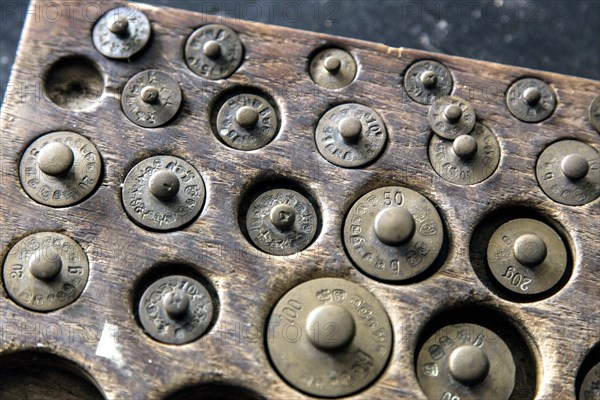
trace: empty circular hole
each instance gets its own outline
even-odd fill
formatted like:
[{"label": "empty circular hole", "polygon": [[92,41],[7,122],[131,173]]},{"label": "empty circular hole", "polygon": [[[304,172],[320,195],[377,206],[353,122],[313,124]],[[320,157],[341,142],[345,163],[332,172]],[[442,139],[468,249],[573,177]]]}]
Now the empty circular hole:
[{"label": "empty circular hole", "polygon": [[202,400],[206,399],[215,400],[229,400],[233,399],[240,400],[264,400],[264,397],[250,390],[245,388],[221,384],[204,384],[181,390],[168,396],[165,400]]},{"label": "empty circular hole", "polygon": [[99,69],[90,59],[80,56],[68,56],[60,59],[51,65],[44,77],[43,83],[46,96],[54,103],[60,107],[70,110],[78,111],[87,109],[98,103],[102,96],[104,89],[104,83],[102,75]]},{"label": "empty circular hole", "polygon": [[80,367],[74,363],[58,356],[46,353],[33,351],[25,351],[8,354],[0,358],[0,400],[20,400],[24,399],[33,400],[59,399],[64,400],[104,400],[105,398],[92,378]]}]

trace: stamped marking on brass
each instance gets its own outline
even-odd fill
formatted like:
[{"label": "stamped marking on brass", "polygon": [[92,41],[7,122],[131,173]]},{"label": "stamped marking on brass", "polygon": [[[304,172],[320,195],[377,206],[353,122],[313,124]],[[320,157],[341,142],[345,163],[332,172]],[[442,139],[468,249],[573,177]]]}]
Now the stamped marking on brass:
[{"label": "stamped marking on brass", "polygon": [[310,74],[313,81],[318,85],[326,89],[339,89],[348,86],[355,78],[357,70],[357,66],[355,61],[351,54],[341,49],[335,48],[328,48],[317,53],[310,63]]},{"label": "stamped marking on brass", "polygon": [[292,289],[281,298],[273,310],[268,323],[267,349],[276,369],[288,383],[301,391],[310,395],[322,397],[339,397],[349,395],[364,389],[373,382],[385,367],[388,361],[393,341],[393,331],[387,314],[377,299],[367,289],[348,281],[337,278],[322,278],[306,282]]},{"label": "stamped marking on brass", "polygon": [[553,200],[566,205],[577,206],[592,202],[600,196],[600,154],[588,144],[574,140],[565,140],[552,144],[543,151],[538,160],[536,170],[537,179],[544,193]]},{"label": "stamped marking on brass", "polygon": [[455,399],[466,400],[475,400],[491,398],[501,400],[508,400],[514,388],[516,369],[512,353],[502,339],[482,326],[474,324],[456,324],[446,326],[431,336],[423,345],[419,353],[416,365],[419,384],[429,399],[451,400]]},{"label": "stamped marking on brass", "polygon": [[139,302],[138,311],[141,324],[147,334],[160,342],[172,344],[182,344],[191,342],[199,338],[208,330],[214,317],[214,308],[211,296],[207,289],[197,280],[184,276],[175,275],[162,278],[151,284],[144,292]]},{"label": "stamped marking on brass", "polygon": [[475,126],[476,118],[475,112],[470,103],[463,99],[455,96],[446,96],[435,99],[429,110],[428,117],[428,121],[431,128],[436,134],[446,139],[455,139],[459,136],[469,134]]},{"label": "stamped marking on brass", "polygon": [[490,129],[480,123],[476,123],[475,127],[471,133],[458,136],[454,141],[444,139],[436,135],[432,135],[428,149],[430,161],[435,171],[446,180],[452,183],[462,185],[471,185],[482,182],[491,176],[497,168],[500,160],[500,147],[496,138]]},{"label": "stamped marking on brass", "polygon": [[555,286],[564,275],[567,265],[567,253],[565,245],[560,237],[551,227],[537,220],[523,218],[512,220],[504,224],[496,230],[490,239],[487,250],[487,259],[489,268],[496,281],[505,288],[517,294],[532,295],[546,292]]},{"label": "stamped marking on brass", "polygon": [[255,150],[265,146],[274,138],[277,133],[279,125],[277,113],[273,105],[263,97],[259,95],[244,93],[235,95],[225,101],[218,113],[216,124],[216,136],[227,145],[235,149],[244,151]]},{"label": "stamped marking on brass", "polygon": [[352,260],[360,270],[369,275],[382,280],[393,282],[400,282],[414,277],[426,271],[433,263],[439,254],[444,238],[444,233],[441,218],[431,202],[415,191],[401,187],[383,187],[370,192],[359,199],[352,207],[345,221],[344,228],[344,244]]},{"label": "stamped marking on brass", "polygon": [[115,59],[128,59],[139,53],[148,44],[151,34],[151,28],[150,23],[144,13],[134,8],[122,7],[117,7],[103,15],[96,23],[93,29],[93,42],[97,50],[102,54],[107,57]]},{"label": "stamped marking on brass", "polygon": [[582,382],[579,390],[577,400],[600,400],[600,363],[598,363],[590,369],[590,370],[585,376]]},{"label": "stamped marking on brass", "polygon": [[16,303],[28,309],[45,312],[56,310],[71,304],[79,297],[86,285],[89,273],[88,260],[82,248],[73,240],[65,235],[53,232],[43,232],[30,235],[17,242],[8,253],[3,266],[3,274],[4,284],[9,295]]},{"label": "stamped marking on brass", "polygon": [[553,112],[556,106],[556,97],[552,88],[546,83],[538,79],[530,78],[526,78],[513,83],[508,90],[506,100],[509,110],[513,116],[524,122],[534,123],[542,121],[549,117]]},{"label": "stamped marking on brass", "polygon": [[600,133],[600,95],[597,95],[590,105],[588,109],[588,117],[593,127]]},{"label": "stamped marking on brass", "polygon": [[143,227],[155,230],[166,231],[180,228],[192,221],[200,212],[203,206],[205,198],[205,190],[204,183],[200,174],[192,165],[177,157],[163,155],[151,157],[142,161],[132,168],[125,178],[122,191],[124,208],[130,218],[135,222]]},{"label": "stamped marking on brass", "polygon": [[430,105],[437,98],[450,95],[453,87],[453,81],[452,76],[447,67],[440,63],[432,60],[424,60],[415,63],[407,69],[404,79],[404,88],[411,99],[421,104]]},{"label": "stamped marking on brass", "polygon": [[96,147],[86,138],[74,132],[61,131],[44,135],[35,140],[25,151],[20,163],[19,172],[21,182],[26,193],[36,202],[53,207],[63,207],[73,205],[83,200],[95,189],[99,182],[102,170],[102,162]]},{"label": "stamped marking on brass", "polygon": [[121,101],[122,107],[125,114],[133,123],[146,128],[157,127],[165,124],[171,120],[179,110],[182,99],[182,93],[178,82],[170,75],[162,71],[156,70],[147,70],[139,73],[134,76],[128,81],[123,90]]},{"label": "stamped marking on brass", "polygon": [[315,132],[315,139],[318,149],[322,156],[330,162],[338,166],[348,168],[356,168],[361,167],[373,161],[383,152],[387,139],[387,131],[382,119],[375,111],[365,106],[354,103],[349,103],[334,107],[325,113],[319,122]]},{"label": "stamped marking on brass", "polygon": [[218,24],[210,24],[202,27],[193,32],[187,41],[185,48],[185,55],[186,61],[190,69],[198,75],[213,80],[224,79],[230,76],[237,70],[241,63],[243,58],[243,46],[237,34],[231,28]]},{"label": "stamped marking on brass", "polygon": [[318,224],[317,213],[312,203],[304,196],[298,192],[286,189],[274,189],[263,193],[254,200],[248,210],[246,218],[246,228],[252,242],[261,250],[274,255],[290,255],[302,251],[311,243],[315,236]]}]

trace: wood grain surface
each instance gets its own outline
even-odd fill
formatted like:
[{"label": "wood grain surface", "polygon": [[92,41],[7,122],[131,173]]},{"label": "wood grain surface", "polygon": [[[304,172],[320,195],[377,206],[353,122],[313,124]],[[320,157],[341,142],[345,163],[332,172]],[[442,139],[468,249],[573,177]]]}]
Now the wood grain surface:
[{"label": "wood grain surface", "polygon": [[[195,396],[213,392],[231,398],[250,395],[222,387],[246,388],[265,399],[302,399],[307,397],[285,383],[273,368],[265,351],[264,334],[269,312],[282,295],[297,284],[317,277],[342,277],[369,289],[386,308],[394,329],[393,352],[386,369],[373,385],[348,399],[425,398],[416,378],[413,361],[424,331],[438,318],[487,320],[492,329],[508,330],[521,338],[534,363],[535,399],[574,399],[575,379],[585,354],[600,340],[600,271],[600,200],[576,208],[552,202],[541,190],[535,178],[535,163],[543,148],[560,139],[577,139],[600,149],[600,137],[587,120],[587,108],[600,90],[600,82],[589,80],[259,24],[176,10],[139,5],[151,21],[153,33],[149,47],[132,61],[114,61],[101,56],[92,45],[91,32],[98,11],[85,2],[71,2],[72,16],[53,21],[42,16],[49,3],[39,0],[33,1],[2,111],[0,160],[2,168],[0,200],[2,260],[15,242],[35,231],[57,231],[72,237],[88,253],[91,277],[80,299],[65,308],[45,314],[29,311],[16,305],[4,290],[0,290],[0,376],[12,365],[10,356],[29,351],[53,354],[78,365],[107,399],[163,399],[179,390],[197,385]],[[346,214],[355,200],[370,190],[386,185],[402,185],[422,193],[437,206],[446,226],[447,245],[442,262],[425,278],[406,284],[387,284],[373,280],[356,269],[344,251],[341,233]],[[450,68],[455,82],[453,94],[471,101],[479,121],[487,125],[497,137],[501,148],[500,165],[492,177],[472,187],[449,184],[432,170],[426,150],[431,133],[427,121],[428,107],[411,101],[403,89],[402,74],[410,64],[420,59],[435,59]],[[518,302],[497,293],[475,260],[472,239],[484,218],[509,218],[515,215],[537,215],[554,222],[565,237],[572,257],[570,276],[559,291],[535,302]],[[138,161],[157,154],[171,154],[187,160],[201,172],[208,191],[205,206],[198,219],[185,229],[168,233],[151,232],[138,227],[124,213],[120,187],[127,172]],[[32,201],[23,190],[18,175],[18,164],[26,146],[41,134],[61,130],[76,131],[96,144],[105,165],[101,185],[88,199],[70,208],[51,208]],[[197,341],[179,346],[161,344],[143,333],[135,318],[135,303],[146,276],[157,268],[177,272],[187,266],[208,280],[218,296],[218,314],[211,333]],[[303,252],[287,257],[270,256],[254,248],[240,231],[239,212],[246,193],[261,184],[289,179],[315,197],[323,222],[317,239]],[[376,162],[362,169],[342,169],[327,162],[316,149],[313,133],[319,119],[333,105],[356,101],[379,112],[390,134],[384,153]],[[212,107],[227,91],[241,87],[263,91],[274,99],[282,120],[277,138],[259,151],[243,152],[228,148],[215,137],[211,124]],[[182,108],[173,121],[161,128],[145,129],[130,123],[120,108],[120,94],[129,77],[149,68],[167,71],[180,82],[184,97]],[[242,66],[228,80],[208,81],[194,74],[184,62],[183,49],[187,37],[200,25],[222,22],[237,32],[246,49]],[[73,55],[89,58],[101,71],[106,85],[101,99],[84,111],[71,111],[57,106],[43,95],[43,78],[51,63]],[[522,77],[536,77],[549,83],[557,94],[558,108],[550,118],[538,124],[521,123],[508,112],[504,94],[511,83]],[[336,91],[319,89],[307,72],[311,54],[326,45],[348,49],[359,65],[357,79],[347,87]],[[114,342],[113,353],[96,355],[102,334]],[[0,394],[19,383],[0,379]],[[116,4],[110,1],[93,1],[106,12]]]}]

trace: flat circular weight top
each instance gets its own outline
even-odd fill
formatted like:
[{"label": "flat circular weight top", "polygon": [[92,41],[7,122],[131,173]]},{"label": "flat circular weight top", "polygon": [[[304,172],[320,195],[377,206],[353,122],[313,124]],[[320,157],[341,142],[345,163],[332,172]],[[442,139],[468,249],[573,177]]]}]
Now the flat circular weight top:
[{"label": "flat circular weight top", "polygon": [[225,79],[234,73],[239,67],[242,62],[244,50],[242,43],[236,33],[229,27],[219,24],[209,24],[201,27],[192,33],[188,39],[185,46],[185,58],[188,65],[191,70],[198,75],[211,80]]},{"label": "flat circular weight top", "polygon": [[269,355],[275,368],[287,382],[301,391],[310,395],[320,397],[341,397],[363,390],[378,377],[388,363],[393,341],[393,331],[386,312],[379,302],[369,291],[354,283],[339,278],[320,278],[303,283],[291,289],[276,303],[268,322],[268,330],[269,338],[266,342]]},{"label": "flat circular weight top", "polygon": [[476,123],[474,129],[468,134],[463,134],[452,140],[445,139],[437,135],[432,135],[428,148],[429,158],[433,168],[437,174],[449,182],[459,185],[473,185],[488,179],[496,171],[500,161],[500,146],[495,136],[490,129],[480,123]]},{"label": "flat circular weight top", "polygon": [[216,136],[224,143],[228,146],[237,150],[249,151],[258,149],[263,147],[273,140],[279,129],[279,119],[275,107],[264,97],[259,95],[247,93],[241,93],[229,97],[222,105],[218,112],[216,120]]},{"label": "flat circular weight top", "polygon": [[546,195],[556,202],[572,206],[580,206],[596,200],[600,195],[600,155],[595,148],[585,143],[574,140],[563,140],[552,144],[545,149],[538,158],[536,169],[536,174],[539,185]]},{"label": "flat circular weight top", "polygon": [[176,344],[188,343],[197,339],[207,331],[214,317],[214,308],[211,296],[207,289],[198,280],[185,276],[173,275],[159,279],[150,285],[144,292],[139,302],[138,309],[139,318],[143,328],[149,336],[163,343]]},{"label": "flat circular weight top", "polygon": [[315,131],[315,140],[320,154],[328,161],[338,166],[346,168],[358,168],[370,163],[377,159],[383,151],[387,140],[387,131],[384,123],[380,116],[373,110],[365,106],[354,103],[338,105],[326,112],[320,120]]},{"label": "flat circular weight top", "polygon": [[516,371],[515,363],[511,352],[502,339],[486,328],[475,324],[452,324],[444,327],[427,339],[419,351],[416,366],[419,383],[424,392],[429,399],[444,399],[479,400],[483,399],[508,400],[514,388]]},{"label": "flat circular weight top", "polygon": [[600,400],[600,363],[596,363],[587,373],[584,378],[579,389],[577,400]]},{"label": "flat circular weight top", "polygon": [[88,259],[82,248],[74,240],[62,234],[54,232],[40,232],[25,237],[13,246],[6,257],[3,268],[3,274],[4,284],[9,295],[16,303],[28,309],[45,312],[57,310],[74,302],[81,294],[87,283],[89,272]]},{"label": "flat circular weight top", "polygon": [[151,25],[145,14],[133,7],[118,7],[109,11],[98,20],[94,26],[93,31],[93,41],[94,45],[99,52],[107,57],[115,59],[127,59],[133,57],[144,49],[150,40],[151,32]]},{"label": "flat circular weight top", "polygon": [[329,48],[321,51],[314,56],[310,63],[310,73],[311,77],[316,84],[324,88],[333,90],[342,88],[350,84],[355,78],[357,71],[357,66],[355,61],[351,54],[344,50],[336,48]]},{"label": "flat circular weight top", "polygon": [[147,70],[139,73],[134,76],[128,81],[123,90],[121,100],[122,108],[126,116],[135,124],[147,128],[158,127],[165,124],[171,120],[179,110],[182,100],[182,93],[178,82],[168,73],[158,70]]},{"label": "flat circular weight top", "polygon": [[444,233],[441,218],[431,202],[415,191],[401,187],[384,187],[369,192],[355,202],[346,218],[343,230],[344,244],[352,261],[362,272],[379,279],[392,282],[400,282],[414,277],[424,272],[433,264],[440,252],[444,238]]},{"label": "flat circular weight top", "polygon": [[531,295],[544,292],[555,286],[564,275],[567,265],[567,253],[565,245],[560,237],[551,227],[537,220],[523,218],[509,221],[498,228],[490,239],[487,250],[487,259],[489,268],[496,281],[506,289],[518,294]]},{"label": "flat circular weight top", "polygon": [[533,123],[539,122],[544,120],[550,116],[556,107],[556,97],[552,88],[546,83],[538,79],[530,78],[526,78],[513,83],[508,90],[506,100],[509,110],[515,117],[524,122]]},{"label": "flat circular weight top", "polygon": [[453,86],[453,81],[452,76],[447,67],[440,63],[432,60],[423,60],[417,62],[409,67],[404,76],[404,87],[410,98],[421,104],[427,105],[432,104],[436,98],[447,96],[451,93]]},{"label": "flat circular weight top", "polygon": [[246,217],[246,229],[253,244],[261,250],[274,255],[290,255],[302,251],[314,240],[318,224],[317,212],[313,204],[303,195],[298,192],[287,189],[273,189],[260,194],[250,205]]},{"label": "flat circular weight top", "polygon": [[434,133],[445,139],[455,139],[461,135],[469,134],[475,126],[476,117],[475,112],[470,103],[460,97],[452,96],[443,96],[435,99],[429,110],[428,117],[429,124]]},{"label": "flat circular weight top", "polygon": [[92,142],[80,134],[66,131],[45,134],[30,144],[22,156],[19,168],[20,179],[24,189],[29,196],[39,203],[53,207],[66,207],[78,203],[90,195],[100,182],[102,170],[102,163],[100,155]]},{"label": "flat circular weight top", "polygon": [[192,165],[177,157],[164,155],[147,158],[136,165],[129,171],[124,181],[122,192],[124,208],[130,218],[135,222],[145,228],[162,231],[178,229],[190,223],[200,212],[203,206],[205,198],[205,189],[203,180],[200,174]]}]

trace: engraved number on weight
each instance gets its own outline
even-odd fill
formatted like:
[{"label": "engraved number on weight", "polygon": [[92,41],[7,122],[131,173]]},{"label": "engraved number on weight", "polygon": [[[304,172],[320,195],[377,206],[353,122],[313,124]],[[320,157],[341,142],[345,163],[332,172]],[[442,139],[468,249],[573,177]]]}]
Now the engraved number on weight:
[{"label": "engraved number on weight", "polygon": [[438,376],[439,371],[436,363],[428,363],[423,366],[423,371],[425,375],[434,377]]},{"label": "engraved number on weight", "polygon": [[384,192],[384,205],[389,206],[393,204],[400,206],[403,205],[404,201],[404,197],[401,191],[395,191],[392,197],[392,192]]},{"label": "engraved number on weight", "polygon": [[10,274],[10,278],[13,279],[22,278],[23,276],[23,269],[24,271],[23,265],[19,264],[17,264],[12,266],[12,270]]},{"label": "engraved number on weight", "polygon": [[68,266],[68,271],[70,274],[83,275],[83,268],[80,266]]},{"label": "engraved number on weight", "polygon": [[450,392],[446,392],[442,395],[441,400],[460,400],[460,398],[458,395],[454,395]]},{"label": "engraved number on weight", "polygon": [[529,289],[529,285],[532,281],[532,279],[528,278],[521,274],[517,272],[513,266],[509,266],[505,272],[502,276],[503,277],[511,282],[511,284],[517,287],[520,287],[521,290],[526,291]]},{"label": "engraved number on weight", "polygon": [[281,317],[290,323],[295,323],[295,321],[298,317],[298,311],[301,311],[303,308],[302,304],[296,300],[291,299],[286,303],[289,305],[282,309],[281,313]]}]

